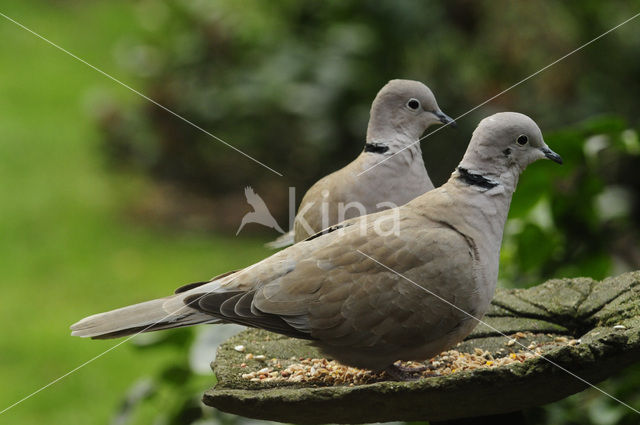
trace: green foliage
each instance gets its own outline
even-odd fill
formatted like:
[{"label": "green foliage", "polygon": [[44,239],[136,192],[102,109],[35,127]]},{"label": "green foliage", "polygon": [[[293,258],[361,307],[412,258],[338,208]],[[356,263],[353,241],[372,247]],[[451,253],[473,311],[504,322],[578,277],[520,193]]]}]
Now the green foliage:
[{"label": "green foliage", "polygon": [[[531,412],[531,417],[539,419],[535,423],[546,423],[574,425],[590,424],[597,425],[631,425],[637,423],[637,414],[625,406],[595,390],[588,390],[561,401]],[[636,365],[627,369],[622,378],[616,378],[608,380],[598,385],[600,389],[637,409],[640,399],[637,389],[640,384],[640,367]]]},{"label": "green foliage", "polygon": [[638,134],[618,118],[602,116],[590,119],[577,125],[545,135],[547,143],[563,156],[565,163],[561,168],[550,164],[534,164],[523,174],[511,206],[509,220],[506,228],[501,259],[501,278],[505,285],[520,286],[533,285],[550,278],[585,276],[601,279],[614,272],[613,264],[626,268],[637,268],[638,249],[636,243],[640,226],[638,216],[640,201],[635,179],[624,170],[635,170],[640,164]]},{"label": "green foliage", "polygon": [[134,346],[140,351],[142,356],[159,349],[167,349],[173,353],[171,359],[158,369],[155,376],[142,378],[135,382],[127,392],[112,422],[113,424],[142,423],[163,423],[169,425],[191,423],[202,416],[202,409],[197,403],[197,394],[202,391],[202,382],[190,371],[188,353],[184,348],[189,346],[193,340],[193,332],[189,329],[179,329],[157,334],[145,335],[141,338],[134,339]]},{"label": "green foliage", "polygon": [[[444,111],[456,117],[631,15],[640,1],[624,3],[589,0],[576,5],[562,2],[499,2],[449,1],[338,1],[330,2],[294,1],[274,2],[250,1],[187,2],[179,0],[147,0],[139,6],[140,21],[147,33],[121,42],[117,53],[126,70],[146,80],[145,94],[284,174],[282,179],[162,110],[146,103],[132,109],[115,104],[104,110],[100,120],[105,136],[105,148],[114,162],[211,196],[238,192],[248,183],[270,191],[291,185],[303,190],[322,176],[346,163],[362,148],[370,104],[376,92],[390,78],[410,78],[424,81],[433,88]],[[638,32],[624,27],[544,72],[461,120],[458,132],[447,129],[431,136],[423,145],[431,175],[440,183],[454,168],[478,120],[496,110],[519,110],[536,118],[544,130],[599,113],[614,111],[636,121],[639,63],[637,54]]]},{"label": "green foliage", "polygon": [[190,424],[207,425],[239,425],[243,422],[240,417],[224,413],[204,406],[200,401],[204,389],[216,384],[215,378],[208,374],[203,376],[193,372],[190,367],[189,349],[194,341],[192,328],[171,330],[167,332],[140,335],[135,341],[135,346],[141,351],[141,355],[158,350],[170,350],[173,354],[172,358],[159,368],[153,376],[140,378],[131,386],[123,398],[112,420],[112,425],[144,424],[150,423],[168,425],[186,425]]}]

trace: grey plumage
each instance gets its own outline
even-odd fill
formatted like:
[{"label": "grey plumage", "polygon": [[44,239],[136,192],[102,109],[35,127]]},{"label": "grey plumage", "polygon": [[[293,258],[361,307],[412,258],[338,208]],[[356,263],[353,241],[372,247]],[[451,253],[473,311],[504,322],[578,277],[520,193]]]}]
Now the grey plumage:
[{"label": "grey plumage", "polygon": [[[414,198],[434,188],[424,165],[420,144],[416,142],[428,127],[437,124],[456,124],[453,120],[441,111],[431,90],[421,82],[397,79],[389,82],[380,90],[372,104],[365,148],[357,158],[343,168],[322,178],[311,187],[303,197],[292,230],[266,245],[272,248],[280,248],[305,239],[312,234],[346,219],[387,209],[391,206],[400,206]],[[383,160],[384,162],[364,174],[358,175]],[[356,203],[364,209],[356,207]]]},{"label": "grey plumage", "polygon": [[[321,235],[296,244],[244,269],[215,278],[163,299],[89,317],[72,326],[73,335],[88,337],[112,337],[138,332],[144,325],[153,329],[219,321],[239,323],[313,341],[328,355],[346,364],[377,370],[390,368],[396,360],[423,360],[451,347],[468,335],[488,308],[497,280],[500,245],[510,202],[520,174],[528,164],[545,157],[561,163],[560,157],[548,148],[537,125],[529,117],[516,113],[500,113],[484,119],[476,129],[460,165],[444,185],[418,197],[402,207],[348,220]],[[381,223],[398,225],[391,234],[380,235]],[[412,285],[398,274],[416,283]]]},{"label": "grey plumage", "polygon": [[265,244],[266,248],[277,249],[286,247],[292,245],[295,241],[295,233],[293,229],[279,236],[279,237],[274,240]]}]

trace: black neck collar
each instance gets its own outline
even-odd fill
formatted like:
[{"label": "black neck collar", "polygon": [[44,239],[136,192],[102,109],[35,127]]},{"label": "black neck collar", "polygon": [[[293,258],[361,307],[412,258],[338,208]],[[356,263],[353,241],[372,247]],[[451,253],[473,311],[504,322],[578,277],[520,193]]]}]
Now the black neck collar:
[{"label": "black neck collar", "polygon": [[364,152],[369,152],[373,153],[382,154],[388,151],[389,149],[390,148],[386,145],[381,143],[366,143],[364,148]]},{"label": "black neck collar", "polygon": [[490,189],[495,187],[499,184],[497,182],[490,180],[479,174],[475,174],[464,168],[458,167],[457,169],[460,175],[459,177],[463,182],[467,184],[481,187],[486,189]]}]

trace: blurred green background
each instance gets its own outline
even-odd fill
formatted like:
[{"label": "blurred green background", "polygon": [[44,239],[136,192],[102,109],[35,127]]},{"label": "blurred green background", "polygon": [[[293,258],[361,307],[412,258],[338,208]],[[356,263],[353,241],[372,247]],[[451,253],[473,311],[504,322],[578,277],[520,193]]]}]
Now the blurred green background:
[{"label": "blurred green background", "polygon": [[[297,187],[298,198],[317,178],[348,163],[362,148],[370,103],[380,87],[393,78],[413,78],[429,84],[446,114],[457,116],[640,11],[640,1],[524,2],[496,1],[243,1],[28,1],[4,0],[0,11],[284,174],[281,178],[205,135],[5,19],[0,17],[0,266],[2,281],[0,360],[0,410],[119,343],[69,338],[68,325],[88,314],[166,294],[179,285],[253,263],[270,253],[261,244],[278,235],[251,224],[237,238],[233,236],[243,214],[249,210],[242,191],[249,184],[263,197],[283,227],[287,222],[288,186]],[[435,182],[441,184],[459,160],[474,127],[481,118],[497,111],[514,110],[529,114],[540,124],[549,145],[566,159],[563,168],[545,161],[527,169],[515,194],[503,244],[500,285],[525,287],[552,277],[588,275],[597,278],[640,267],[639,232],[640,224],[638,112],[640,108],[640,19],[621,28],[459,120],[459,130],[442,130],[422,142],[426,163]],[[1,415],[0,424],[139,424],[236,423],[240,419],[201,408],[196,400],[214,377],[191,372],[187,358],[195,331],[187,330],[123,345]],[[633,412],[590,390],[527,414],[531,423],[622,424],[638,423]],[[602,388],[636,407],[640,406],[640,366],[602,383]]]}]

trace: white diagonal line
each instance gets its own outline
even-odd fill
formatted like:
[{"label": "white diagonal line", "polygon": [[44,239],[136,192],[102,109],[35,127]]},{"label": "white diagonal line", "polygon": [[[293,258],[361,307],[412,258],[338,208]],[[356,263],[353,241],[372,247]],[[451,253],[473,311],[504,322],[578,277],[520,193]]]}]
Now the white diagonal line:
[{"label": "white diagonal line", "polygon": [[124,87],[181,120],[239,153],[249,159],[253,161],[281,177],[283,176],[282,174],[222,139],[168,108],[135,89],[104,71],[91,64],[43,36],[6,15],[0,11],[1,16],[56,48],[77,60],[118,84]]},{"label": "white diagonal line", "polygon": [[[622,22],[591,40],[583,44],[575,49],[549,64],[507,88],[455,118],[454,121],[456,121],[481,107],[495,99],[532,78],[584,48],[610,33],[636,18],[640,16],[640,12]],[[450,125],[452,123],[447,123],[430,132],[416,141],[406,146],[393,154],[378,162],[358,174],[360,176],[388,160],[405,150],[420,142],[431,135]]]},{"label": "white diagonal line", "polygon": [[356,251],[369,259],[419,288],[443,302],[482,324],[504,337],[517,344],[555,366],[582,382],[593,388],[628,408],[638,414],[640,414],[640,411],[603,390],[560,365],[541,354],[537,353],[515,339],[511,338],[502,332],[481,319],[474,316],[433,292],[421,286],[412,280],[382,263],[358,249]]}]

